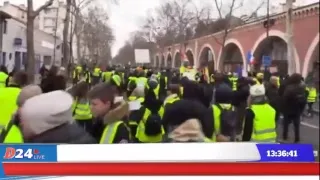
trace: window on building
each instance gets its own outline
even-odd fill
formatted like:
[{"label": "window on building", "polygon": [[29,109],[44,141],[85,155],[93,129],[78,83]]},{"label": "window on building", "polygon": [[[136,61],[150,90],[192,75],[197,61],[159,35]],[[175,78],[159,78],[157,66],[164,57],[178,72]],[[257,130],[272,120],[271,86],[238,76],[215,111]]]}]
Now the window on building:
[{"label": "window on building", "polygon": [[5,21],[7,20],[3,21],[3,34],[6,34],[7,32],[7,21]]},{"label": "window on building", "polygon": [[6,52],[2,52],[2,60],[1,65],[5,65],[6,67]]}]

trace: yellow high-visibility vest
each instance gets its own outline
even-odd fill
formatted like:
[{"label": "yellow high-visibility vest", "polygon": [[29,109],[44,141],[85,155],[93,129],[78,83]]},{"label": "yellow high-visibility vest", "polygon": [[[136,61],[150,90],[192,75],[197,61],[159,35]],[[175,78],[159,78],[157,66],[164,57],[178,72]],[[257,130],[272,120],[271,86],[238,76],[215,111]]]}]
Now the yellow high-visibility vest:
[{"label": "yellow high-visibility vest", "polygon": [[251,105],[250,109],[254,112],[253,133],[252,131],[251,141],[256,142],[276,142],[277,135],[276,130],[276,125],[275,121],[276,111],[268,104],[263,104],[261,105]]},{"label": "yellow high-visibility vest", "polygon": [[100,144],[113,144],[114,140],[115,137],[119,126],[120,125],[124,123],[123,121],[117,121],[115,122],[114,122],[105,126],[103,133],[100,139]]},{"label": "yellow high-visibility vest", "polygon": [[76,98],[73,104],[73,106],[72,108],[74,113],[73,118],[76,120],[88,120],[92,119],[93,115],[92,117],[92,111],[91,113],[89,102],[86,102],[78,101],[78,99]]},{"label": "yellow high-visibility vest", "polygon": [[4,127],[8,124],[12,117],[12,116],[16,111],[18,107],[17,104],[17,99],[21,91],[21,89],[16,87],[7,87],[3,88],[0,88],[0,126]]},{"label": "yellow high-visibility vest", "polygon": [[[147,143],[156,143],[161,142],[165,133],[164,129],[162,126],[161,131],[163,131],[159,134],[155,136],[149,136],[145,134],[145,124],[148,118],[151,114],[151,111],[146,108],[145,112],[144,113],[143,118],[139,123],[137,128],[136,137],[140,142]],[[162,119],[164,112],[164,111],[163,107],[161,107],[158,113]]]},{"label": "yellow high-visibility vest", "polygon": [[307,98],[307,102],[313,103],[316,102],[317,96],[317,92],[316,88],[312,87],[309,88],[308,86],[306,89],[309,93]]},{"label": "yellow high-visibility vest", "polygon": [[6,81],[9,76],[5,73],[4,72],[0,72],[0,88],[2,88],[6,87]]}]

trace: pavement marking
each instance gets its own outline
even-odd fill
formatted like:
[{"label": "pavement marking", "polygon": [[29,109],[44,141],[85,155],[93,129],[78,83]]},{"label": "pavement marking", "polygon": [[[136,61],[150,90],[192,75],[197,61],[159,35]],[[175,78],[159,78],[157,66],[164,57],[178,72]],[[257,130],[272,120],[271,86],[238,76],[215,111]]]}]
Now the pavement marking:
[{"label": "pavement marking", "polygon": [[301,125],[303,125],[307,127],[309,127],[315,129],[319,129],[319,126],[313,125],[309,123],[303,122],[301,122]]}]

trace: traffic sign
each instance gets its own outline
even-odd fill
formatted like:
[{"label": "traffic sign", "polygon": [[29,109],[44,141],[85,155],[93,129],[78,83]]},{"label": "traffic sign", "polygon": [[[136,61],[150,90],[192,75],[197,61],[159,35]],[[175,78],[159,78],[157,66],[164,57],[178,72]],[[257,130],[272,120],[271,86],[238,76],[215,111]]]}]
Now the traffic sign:
[{"label": "traffic sign", "polygon": [[263,56],[262,58],[262,62],[263,66],[267,67],[271,66],[271,57],[269,56]]}]

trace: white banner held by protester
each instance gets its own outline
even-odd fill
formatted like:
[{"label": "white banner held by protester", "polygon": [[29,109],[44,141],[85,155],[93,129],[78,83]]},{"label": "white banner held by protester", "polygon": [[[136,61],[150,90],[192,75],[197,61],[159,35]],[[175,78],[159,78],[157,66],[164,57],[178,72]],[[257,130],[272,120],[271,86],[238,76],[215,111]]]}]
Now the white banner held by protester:
[{"label": "white banner held by protester", "polygon": [[150,54],[148,49],[135,49],[135,62],[138,63],[144,64],[145,63],[150,63]]}]

